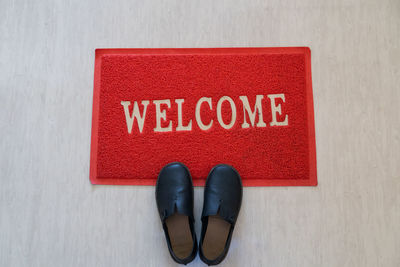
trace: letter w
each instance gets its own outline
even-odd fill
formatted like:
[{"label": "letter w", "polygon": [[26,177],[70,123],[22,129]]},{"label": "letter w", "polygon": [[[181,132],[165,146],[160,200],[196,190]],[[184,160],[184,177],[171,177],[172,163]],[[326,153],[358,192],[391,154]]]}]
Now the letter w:
[{"label": "letter w", "polygon": [[132,117],[129,113],[129,107],[132,103],[129,101],[121,101],[121,105],[124,107],[124,111],[127,125],[128,133],[131,134],[134,120],[136,118],[138,125],[138,126],[140,133],[141,133],[143,129],[146,112],[149,101],[145,100],[144,99],[141,103],[144,107],[143,111],[143,115],[140,114],[140,111],[136,100],[134,103],[132,115]]}]

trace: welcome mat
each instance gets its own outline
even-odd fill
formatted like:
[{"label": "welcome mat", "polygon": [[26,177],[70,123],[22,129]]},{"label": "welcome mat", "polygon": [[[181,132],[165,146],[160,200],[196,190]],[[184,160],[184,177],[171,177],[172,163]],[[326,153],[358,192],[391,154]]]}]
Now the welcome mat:
[{"label": "welcome mat", "polygon": [[90,171],[90,180],[94,184],[143,185],[155,185],[158,173],[165,164],[176,161],[184,163],[190,169],[194,185],[204,185],[207,176],[212,167],[219,163],[231,164],[240,173],[244,186],[266,186],[317,185],[315,138],[311,74],[310,49],[306,47],[285,48],[237,48],[175,49],[96,49]]}]

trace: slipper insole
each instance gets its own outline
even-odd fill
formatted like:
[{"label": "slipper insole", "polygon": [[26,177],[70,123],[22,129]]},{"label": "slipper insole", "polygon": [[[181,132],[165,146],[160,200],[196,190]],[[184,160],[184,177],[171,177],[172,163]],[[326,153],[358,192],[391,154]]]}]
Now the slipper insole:
[{"label": "slipper insole", "polygon": [[166,224],[172,248],[173,251],[178,258],[182,259],[186,258],[191,254],[193,247],[193,241],[191,232],[189,224],[189,220],[188,216],[177,214],[175,214],[166,219]]},{"label": "slipper insole", "polygon": [[213,260],[220,256],[224,249],[229,233],[231,225],[226,221],[219,216],[215,215],[210,217],[209,215],[207,228],[202,246],[203,253],[206,258],[210,260]]}]

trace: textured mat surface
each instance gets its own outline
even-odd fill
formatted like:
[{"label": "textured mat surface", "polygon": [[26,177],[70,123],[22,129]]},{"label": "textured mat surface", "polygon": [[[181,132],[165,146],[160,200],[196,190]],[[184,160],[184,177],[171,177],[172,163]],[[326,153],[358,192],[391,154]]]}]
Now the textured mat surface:
[{"label": "textured mat surface", "polygon": [[195,185],[203,185],[210,169],[218,163],[226,163],[235,167],[241,175],[245,186],[288,185],[317,185],[313,104],[311,77],[310,51],[307,47],[292,48],[230,48],[206,49],[96,49],[91,154],[90,179],[95,184],[113,184],[154,185],[159,171],[166,164],[173,161],[183,162],[189,168]]}]

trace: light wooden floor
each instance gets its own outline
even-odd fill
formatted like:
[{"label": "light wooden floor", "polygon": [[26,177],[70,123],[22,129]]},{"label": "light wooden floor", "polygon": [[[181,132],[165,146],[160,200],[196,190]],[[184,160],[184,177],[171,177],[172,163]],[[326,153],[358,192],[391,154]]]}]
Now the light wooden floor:
[{"label": "light wooden floor", "polygon": [[[175,266],[169,256],[155,206],[153,187],[92,186],[89,181],[89,165],[94,49],[102,47],[210,47],[243,46],[311,46],[316,126],[318,173],[319,187],[291,187],[245,188],[243,205],[228,257],[220,266],[400,266],[400,1],[368,1],[272,0],[267,1],[163,0],[142,1],[128,0],[117,1],[89,0],[56,1],[52,0],[24,1],[0,0],[0,266]],[[196,215],[199,219],[202,203],[202,188],[195,188]],[[204,266],[198,258],[188,266]]]}]

